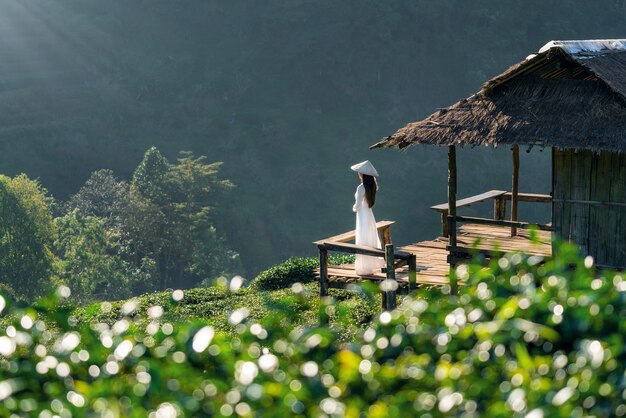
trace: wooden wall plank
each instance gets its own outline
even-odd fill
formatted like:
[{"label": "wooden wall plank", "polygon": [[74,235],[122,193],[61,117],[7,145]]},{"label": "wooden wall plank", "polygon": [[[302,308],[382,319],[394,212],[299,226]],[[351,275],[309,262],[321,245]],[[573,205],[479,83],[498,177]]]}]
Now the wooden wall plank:
[{"label": "wooden wall plank", "polygon": [[[566,200],[570,198],[571,162],[571,150],[562,150],[554,149],[553,184],[553,198],[561,200]],[[562,239],[568,241],[570,240],[570,207],[563,202],[553,203],[553,222],[556,229],[555,233]]]},{"label": "wooden wall plank", "polygon": [[[610,231],[610,221],[612,208],[603,206],[590,206],[589,242],[589,253],[595,257],[597,263],[602,264],[608,264],[612,258],[610,241],[615,233]],[[603,152],[598,155],[594,155],[592,166],[590,196],[590,200],[610,201],[610,181],[612,166],[612,154]]]},{"label": "wooden wall plank", "polygon": [[[553,199],[556,198],[563,199],[563,189],[560,181],[562,167],[563,153],[560,149],[553,148],[552,163],[552,189]],[[552,222],[555,228],[555,234],[561,237],[563,236],[562,231],[562,215],[563,207],[562,203],[555,203],[553,200],[552,207]]]},{"label": "wooden wall plank", "polygon": [[[563,166],[560,178],[562,182],[563,192],[564,199],[571,199],[572,166],[571,168],[573,151],[571,150],[566,150],[563,156]],[[563,238],[569,241],[571,240],[571,206],[564,203],[563,206],[563,213],[562,228]]]},{"label": "wooden wall plank", "polygon": [[[578,200],[589,200],[590,192],[590,187],[591,169],[593,156],[591,151],[582,151],[572,154],[572,167],[573,173],[571,187],[571,198]],[[571,214],[572,224],[570,237],[572,241],[578,244],[584,254],[588,254],[589,250],[589,212],[590,206],[586,204],[571,203]]]}]

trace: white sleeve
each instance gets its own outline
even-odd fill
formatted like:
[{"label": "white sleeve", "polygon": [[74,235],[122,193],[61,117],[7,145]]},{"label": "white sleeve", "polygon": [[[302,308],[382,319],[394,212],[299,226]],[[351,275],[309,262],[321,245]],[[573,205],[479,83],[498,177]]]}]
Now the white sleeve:
[{"label": "white sleeve", "polygon": [[362,203],[363,205],[365,191],[363,186],[359,185],[357,188],[355,195],[355,203],[353,206],[353,212],[356,212],[362,208]]}]

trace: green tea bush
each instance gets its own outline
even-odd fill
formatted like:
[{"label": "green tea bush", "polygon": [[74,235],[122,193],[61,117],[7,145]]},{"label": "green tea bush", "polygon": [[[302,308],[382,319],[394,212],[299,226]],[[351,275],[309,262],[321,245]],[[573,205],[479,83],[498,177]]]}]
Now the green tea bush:
[{"label": "green tea bush", "polygon": [[[302,283],[306,283],[314,280],[314,270],[319,267],[319,259],[316,257],[303,258],[297,257],[293,257],[280,264],[274,266],[262,272],[251,282],[250,286],[257,289],[266,290],[271,290],[284,288],[288,287],[297,282]],[[354,256],[350,255],[336,254],[329,255],[329,263],[334,265],[354,263]]]},{"label": "green tea bush", "polygon": [[0,416],[69,417],[206,417],[210,416],[443,417],[602,417],[626,415],[626,278],[619,273],[595,271],[591,258],[580,260],[572,247],[564,247],[553,261],[515,253],[489,262],[487,266],[477,261],[457,268],[456,275],[466,283],[455,296],[450,295],[448,287],[423,289],[406,298],[394,312],[373,313],[374,320],[350,341],[340,340],[341,326],[325,324],[329,316],[336,321],[352,321],[349,308],[328,297],[319,306],[318,323],[304,324],[296,319],[298,309],[312,301],[306,286],[294,285],[271,303],[263,317],[252,315],[253,306],[241,305],[228,313],[229,331],[222,331],[202,320],[172,322],[167,313],[185,300],[179,291],[169,296],[166,306],[141,307],[131,301],[125,302],[113,323],[79,320],[70,308],[57,307],[61,297],[55,294],[31,306],[10,305],[2,308],[10,323],[0,329]]},{"label": "green tea bush", "polygon": [[[261,291],[257,289],[242,287],[235,291],[230,290],[232,283],[227,282],[225,286],[216,286],[208,288],[197,288],[185,290],[182,299],[178,301],[172,300],[172,291],[150,293],[127,300],[97,303],[81,307],[76,307],[67,302],[72,309],[71,315],[78,321],[84,323],[104,323],[110,326],[127,316],[124,312],[124,306],[131,302],[135,307],[132,324],[136,327],[145,327],[151,320],[148,314],[150,307],[159,306],[163,308],[163,314],[159,319],[174,323],[197,320],[212,325],[218,330],[235,334],[232,326],[229,322],[229,315],[235,310],[241,307],[247,307],[249,311],[248,320],[256,320],[272,314],[275,306],[288,304],[291,311],[290,325],[306,326],[319,323],[318,315],[320,302],[317,283],[294,284],[294,288],[299,291],[297,298],[291,288],[268,291]],[[380,298],[372,297],[367,293],[338,289],[330,289],[331,294],[335,298],[336,314],[330,318],[330,325],[336,329],[343,341],[355,336],[358,328],[369,322],[380,303]],[[11,318],[0,319],[0,330],[3,324],[8,324]],[[341,322],[334,319],[341,315]]]}]

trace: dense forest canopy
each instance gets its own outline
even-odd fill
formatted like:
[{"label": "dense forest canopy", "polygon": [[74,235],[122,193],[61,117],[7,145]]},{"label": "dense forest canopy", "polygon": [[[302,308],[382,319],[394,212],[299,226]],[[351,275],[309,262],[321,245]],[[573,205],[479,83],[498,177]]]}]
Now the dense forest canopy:
[{"label": "dense forest canopy", "polygon": [[[366,158],[372,160],[382,175],[376,217],[396,220],[394,239],[404,243],[434,236],[438,229],[437,218],[427,207],[445,200],[445,150],[420,146],[401,154],[394,151],[368,151],[368,146],[410,121],[416,120],[478,90],[482,82],[533,52],[550,39],[617,38],[626,35],[626,11],[624,1],[458,1],[454,0],[376,1],[267,0],[263,2],[203,0],[174,1],[164,0],[62,0],[51,2],[5,0],[0,5],[0,171],[12,177],[24,171],[62,201],[75,194],[95,170],[108,168],[129,182],[146,149],[154,145],[172,162],[181,149],[224,162],[221,173],[238,187],[223,198],[219,215],[214,216],[216,228],[227,235],[230,247],[239,253],[249,275],[287,256],[312,253],[312,240],[351,229],[354,221],[350,209],[356,178],[347,167]],[[507,151],[466,150],[460,154],[460,195],[468,195],[490,189],[510,187],[510,158]],[[534,152],[522,156],[521,191],[549,192],[549,154]],[[527,216],[540,216],[542,211],[529,211]]]},{"label": "dense forest canopy", "polygon": [[72,301],[82,303],[98,300],[114,300],[161,289],[212,286],[218,278],[230,277],[243,270],[237,253],[228,248],[223,234],[215,228],[215,214],[220,201],[234,187],[231,181],[220,178],[221,163],[207,163],[204,156],[196,157],[192,152],[182,152],[175,164],[169,161],[154,147],[150,147],[134,171],[130,182],[119,180],[111,170],[95,170],[78,192],[65,202],[56,201],[40,183],[22,174],[12,178],[0,174],[0,288],[14,298],[31,301],[56,286],[67,286],[72,289]]}]

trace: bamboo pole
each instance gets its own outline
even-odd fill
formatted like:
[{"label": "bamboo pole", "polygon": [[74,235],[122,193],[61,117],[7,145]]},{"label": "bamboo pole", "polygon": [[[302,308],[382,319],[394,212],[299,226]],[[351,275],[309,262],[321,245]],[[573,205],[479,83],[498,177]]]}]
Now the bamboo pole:
[{"label": "bamboo pole", "polygon": [[[520,163],[519,150],[519,145],[514,145],[512,149],[513,170],[512,181],[512,191],[511,214],[511,221],[517,221],[518,219],[519,177],[519,167]],[[512,237],[517,235],[517,227],[511,227],[511,235]]]}]

